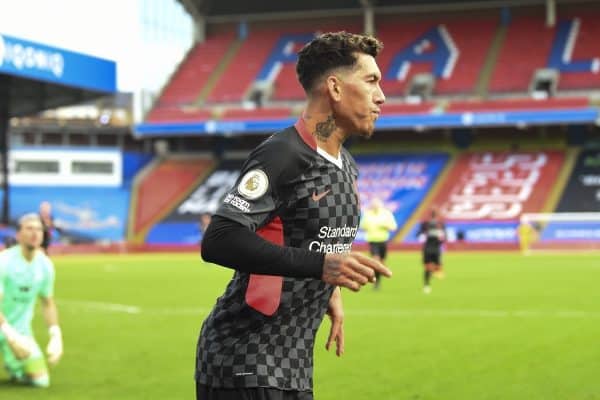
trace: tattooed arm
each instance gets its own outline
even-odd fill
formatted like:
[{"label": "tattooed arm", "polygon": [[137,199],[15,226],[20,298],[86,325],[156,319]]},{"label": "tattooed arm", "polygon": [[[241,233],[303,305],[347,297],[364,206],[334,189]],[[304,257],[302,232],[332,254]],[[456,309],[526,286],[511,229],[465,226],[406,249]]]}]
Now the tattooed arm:
[{"label": "tattooed arm", "polygon": [[389,269],[379,262],[360,253],[354,252],[343,254],[327,253],[324,260],[322,280],[330,284],[340,286],[346,287],[354,291],[359,291],[366,283],[375,281],[375,272],[378,272],[387,277],[391,277],[392,273]]}]

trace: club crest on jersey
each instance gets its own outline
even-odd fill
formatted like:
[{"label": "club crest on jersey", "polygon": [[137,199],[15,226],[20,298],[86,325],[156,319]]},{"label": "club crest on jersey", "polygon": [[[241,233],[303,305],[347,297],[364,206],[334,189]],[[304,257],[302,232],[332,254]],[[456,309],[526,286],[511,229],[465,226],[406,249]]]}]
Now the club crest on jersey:
[{"label": "club crest on jersey", "polygon": [[259,169],[255,169],[246,173],[243,177],[238,185],[237,189],[240,194],[244,197],[249,200],[253,200],[258,198],[265,194],[268,188],[269,183],[267,175],[263,171]]}]

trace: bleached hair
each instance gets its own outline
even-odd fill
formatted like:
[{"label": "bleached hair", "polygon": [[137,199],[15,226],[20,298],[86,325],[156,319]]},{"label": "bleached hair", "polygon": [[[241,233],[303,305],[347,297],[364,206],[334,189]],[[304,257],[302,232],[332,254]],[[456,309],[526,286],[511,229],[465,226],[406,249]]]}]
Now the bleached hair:
[{"label": "bleached hair", "polygon": [[28,213],[20,217],[18,221],[18,229],[20,230],[25,223],[32,221],[36,221],[42,223],[41,219],[39,215],[40,214],[35,213],[31,212],[33,213]]}]

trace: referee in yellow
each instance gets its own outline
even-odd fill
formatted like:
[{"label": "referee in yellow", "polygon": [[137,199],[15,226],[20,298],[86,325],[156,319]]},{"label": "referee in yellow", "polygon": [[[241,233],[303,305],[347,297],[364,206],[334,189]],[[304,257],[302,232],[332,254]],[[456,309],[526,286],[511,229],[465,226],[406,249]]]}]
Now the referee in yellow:
[{"label": "referee in yellow", "polygon": [[[386,208],[383,202],[378,198],[374,198],[366,211],[362,217],[361,225],[366,234],[366,239],[369,245],[371,255],[377,260],[384,263],[387,253],[387,243],[391,233],[397,229],[397,224],[392,212]],[[380,284],[379,273],[375,272],[376,277],[376,281],[373,288],[378,291]]]},{"label": "referee in yellow", "polygon": [[537,232],[531,222],[525,217],[520,220],[521,221],[517,228],[517,237],[518,235],[520,249],[522,254],[526,255],[530,255],[530,247],[533,242],[537,239],[536,236]]}]

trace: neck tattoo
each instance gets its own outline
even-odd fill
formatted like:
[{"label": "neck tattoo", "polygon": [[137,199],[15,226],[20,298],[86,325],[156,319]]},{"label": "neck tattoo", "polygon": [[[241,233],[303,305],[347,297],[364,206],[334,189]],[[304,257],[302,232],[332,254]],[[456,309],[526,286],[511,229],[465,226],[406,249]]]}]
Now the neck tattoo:
[{"label": "neck tattoo", "polygon": [[326,141],[330,137],[333,132],[335,128],[335,123],[333,115],[329,115],[326,120],[327,121],[317,123],[315,133],[316,139],[322,142]]}]

